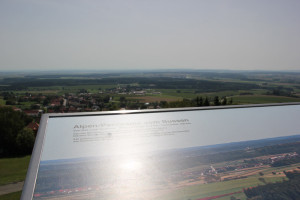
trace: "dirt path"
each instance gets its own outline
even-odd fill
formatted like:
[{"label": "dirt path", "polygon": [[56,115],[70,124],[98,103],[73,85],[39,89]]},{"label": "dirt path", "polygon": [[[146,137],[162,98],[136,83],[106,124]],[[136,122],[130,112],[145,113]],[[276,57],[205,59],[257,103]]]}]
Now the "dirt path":
[{"label": "dirt path", "polygon": [[24,183],[24,180],[23,182],[19,182],[5,185],[1,186],[0,187],[0,195],[8,194],[14,192],[21,191],[23,187]]}]

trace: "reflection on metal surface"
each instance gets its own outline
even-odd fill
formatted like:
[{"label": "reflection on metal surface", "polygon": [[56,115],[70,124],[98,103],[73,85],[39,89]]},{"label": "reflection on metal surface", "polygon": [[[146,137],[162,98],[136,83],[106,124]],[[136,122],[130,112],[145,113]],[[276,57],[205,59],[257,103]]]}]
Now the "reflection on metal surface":
[{"label": "reflection on metal surface", "polygon": [[131,171],[136,172],[138,171],[143,167],[141,162],[136,160],[128,160],[126,161],[122,161],[121,166],[122,169],[129,172]]},{"label": "reflection on metal surface", "polygon": [[272,183],[283,180],[285,174],[278,172],[272,174],[274,163],[288,161],[292,166],[281,168],[285,170],[293,170],[300,166],[297,153],[300,148],[300,105],[248,108],[216,110],[198,110],[142,113],[134,114],[56,117],[48,119],[43,149],[41,157],[33,199],[103,199],[107,200],[124,199],[152,200],[167,199],[171,200],[188,199],[197,199],[235,195],[245,195],[242,189],[260,185],[258,172],[265,172],[264,181]]}]

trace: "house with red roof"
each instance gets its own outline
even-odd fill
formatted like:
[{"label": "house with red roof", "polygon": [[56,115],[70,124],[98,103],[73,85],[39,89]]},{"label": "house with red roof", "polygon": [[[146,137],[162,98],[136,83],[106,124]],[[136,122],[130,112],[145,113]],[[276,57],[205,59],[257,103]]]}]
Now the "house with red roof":
[{"label": "house with red roof", "polygon": [[36,122],[32,122],[26,126],[28,128],[32,130],[33,130],[33,131],[35,134],[36,136],[39,126],[40,125]]}]

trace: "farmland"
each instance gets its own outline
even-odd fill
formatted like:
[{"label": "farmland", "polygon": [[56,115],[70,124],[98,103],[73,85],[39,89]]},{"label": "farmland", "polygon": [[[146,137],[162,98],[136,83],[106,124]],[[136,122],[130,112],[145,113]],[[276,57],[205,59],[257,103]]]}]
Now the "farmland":
[{"label": "farmland", "polygon": [[[126,109],[152,109],[182,107],[191,107],[229,105],[295,102],[300,102],[300,72],[272,72],[222,71],[188,71],[159,71],[155,72],[105,73],[98,72],[90,73],[75,72],[63,73],[8,73],[0,72],[0,106],[10,106],[17,111],[21,111],[31,117],[33,121],[38,122],[42,113],[54,113],[104,111]],[[203,184],[205,180],[198,180],[199,184],[190,183],[186,187],[181,183],[179,191],[184,192],[189,191],[192,199],[197,196],[199,198],[233,193],[241,190],[241,187],[249,187],[253,185],[262,184],[257,173],[246,178]],[[2,176],[0,185],[24,180],[29,157],[7,158],[0,160]],[[265,175],[264,180],[267,182],[282,181],[282,177],[278,175]],[[270,174],[273,169],[267,167],[259,169],[265,174]],[[215,188],[222,185],[223,191],[210,191],[209,187]],[[214,167],[221,167],[229,162],[219,162],[214,164]],[[234,197],[245,199],[244,193],[235,193]],[[198,166],[199,170],[210,166],[207,164]],[[243,160],[235,160],[233,164],[243,163]],[[248,168],[248,173],[252,172],[257,169]],[[226,184],[232,185],[231,189],[226,189]],[[225,196],[218,199],[229,199]],[[167,195],[161,199],[169,199]],[[248,186],[244,180],[248,180]],[[176,194],[178,198],[183,196]]]},{"label": "farmland", "polygon": [[[42,161],[37,180],[37,186],[35,189],[35,199],[50,199],[71,198],[84,199],[88,198],[93,199],[114,199],[120,197],[123,199],[151,199],[158,200],[163,199],[170,200],[191,199],[193,200],[208,199],[212,197],[219,197],[216,199],[229,199],[232,197],[243,199],[248,199],[244,193],[244,189],[276,183],[283,183],[289,179],[285,174],[289,172],[298,173],[300,166],[299,162],[300,158],[298,154],[300,137],[298,135],[277,139],[276,142],[272,139],[265,139],[263,144],[260,140],[248,142],[239,142],[235,148],[234,145],[222,146],[192,147],[194,148],[168,150],[138,156],[144,167],[134,170],[126,168],[121,169],[118,167],[122,159],[118,156],[114,157],[105,157],[80,159],[58,160],[43,162]],[[280,167],[274,167],[274,163],[286,161],[286,164]],[[293,160],[295,164],[288,164]]]},{"label": "farmland", "polygon": [[[289,102],[299,102],[300,98],[300,73],[294,72],[270,72],[216,71],[177,71],[171,72],[157,71],[159,72],[129,73],[72,73],[68,74],[64,73],[55,73],[49,74],[37,73],[33,75],[24,73],[19,75],[2,73],[0,81],[0,105],[10,105],[25,110],[40,110],[43,112],[72,112],[127,109],[148,109],[176,107],[207,106],[213,105],[244,104],[278,103]],[[208,101],[204,106],[204,100]]]}]

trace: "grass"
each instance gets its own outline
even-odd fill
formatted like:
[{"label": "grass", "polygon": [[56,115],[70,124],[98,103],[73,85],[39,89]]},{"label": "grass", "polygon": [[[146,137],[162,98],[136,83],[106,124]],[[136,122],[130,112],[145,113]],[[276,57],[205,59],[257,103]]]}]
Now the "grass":
[{"label": "grass", "polygon": [[276,103],[293,102],[300,102],[300,98],[286,97],[278,96],[260,95],[245,95],[241,96],[236,96],[232,97],[234,105],[235,104],[255,104],[272,103]]},{"label": "grass", "polygon": [[285,171],[293,170],[297,167],[300,167],[300,163],[296,163],[298,164],[294,164],[280,167],[274,167],[270,168],[269,172],[270,171],[282,172]]},{"label": "grass", "polygon": [[[161,199],[171,200],[190,199],[197,199],[206,197],[219,195],[241,191],[245,188],[264,184],[260,181],[259,181],[257,177],[248,177],[250,178],[227,181],[219,182],[218,182],[207,184],[205,184],[189,186],[182,188],[178,189],[171,194],[172,195],[168,195],[158,198]],[[264,177],[267,183],[272,183],[279,181],[282,181],[282,178],[278,177]],[[233,195],[230,196],[235,196],[240,198],[242,199],[246,199],[246,196],[242,193]],[[228,199],[231,197],[229,196],[225,197],[221,199]]]},{"label": "grass", "polygon": [[[169,89],[163,89],[159,90],[156,90],[162,92],[162,94],[155,95],[135,96],[127,97],[125,98],[140,100],[140,102],[152,102],[169,101],[167,102],[174,101],[179,101],[185,98],[193,99],[197,97],[197,96],[213,98],[215,95],[220,97],[227,96],[229,100],[231,97],[233,100],[233,104],[258,104],[273,103],[296,102],[300,102],[300,98],[292,97],[277,96],[269,95],[264,95],[266,92],[266,90],[256,90],[242,91],[244,90],[236,91],[225,91],[213,93],[195,93],[195,90],[180,90],[180,93],[177,92],[177,90]],[[253,95],[240,95],[240,93],[253,93]]]},{"label": "grass", "polygon": [[16,192],[8,194],[2,195],[0,196],[0,200],[19,200],[21,196],[22,192],[23,191],[20,191]]},{"label": "grass", "polygon": [[[41,94],[46,94],[50,95],[50,94],[54,95],[54,94],[58,95],[62,95],[66,93],[78,93],[80,89],[86,89],[88,92],[93,93],[97,93],[99,92],[99,88],[101,88],[101,90],[104,90],[110,88],[114,88],[118,86],[113,84],[112,84],[110,85],[85,85],[67,86],[56,86],[38,87],[29,87],[28,90],[26,90],[26,92],[34,94],[43,93]],[[25,91],[20,91],[20,93],[24,93]]]},{"label": "grass", "polygon": [[6,103],[6,101],[4,99],[0,98],[0,105],[5,105]]},{"label": "grass", "polygon": [[134,100],[139,101],[143,103],[149,102],[153,102],[168,101],[168,102],[175,101],[179,101],[183,99],[179,97],[165,96],[137,96],[135,97],[125,97],[129,100]]},{"label": "grass", "polygon": [[27,101],[29,102],[23,102],[19,103],[22,105],[16,105],[16,106],[21,108],[22,109],[30,109],[32,105],[34,105],[38,103],[31,101]]},{"label": "grass", "polygon": [[30,158],[30,156],[24,156],[26,157],[14,158],[1,158],[0,161],[0,177],[1,177],[0,181],[0,185],[3,185],[11,183],[16,182],[24,181],[26,176],[27,170],[29,164]]},{"label": "grass", "polygon": [[[222,97],[226,96],[229,97],[233,96],[236,97],[242,97],[240,98],[247,97],[252,97],[252,98],[257,95],[262,96],[267,93],[268,90],[263,89],[245,90],[232,90],[215,92],[199,93],[198,94],[196,89],[158,89],[154,91],[158,91],[162,93],[163,94],[157,95],[150,95],[153,96],[158,96],[164,98],[169,97],[167,98],[172,98],[176,99],[181,98],[187,98],[192,99],[197,97],[197,96],[205,98],[206,97],[212,98],[216,96]],[[278,100],[278,96],[268,96],[272,99],[276,101]],[[242,93],[251,93],[254,95],[239,95]]]}]

